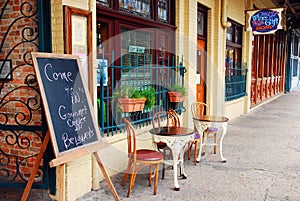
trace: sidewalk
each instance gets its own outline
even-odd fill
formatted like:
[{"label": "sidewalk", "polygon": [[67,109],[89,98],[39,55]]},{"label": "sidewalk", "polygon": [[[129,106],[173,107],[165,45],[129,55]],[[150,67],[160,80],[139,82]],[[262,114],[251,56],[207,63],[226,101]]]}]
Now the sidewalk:
[{"label": "sidewalk", "polygon": [[[153,186],[148,188],[147,175],[137,175],[136,181],[131,194],[130,198],[126,198],[128,187],[128,181],[125,187],[120,186],[124,175],[123,173],[110,177],[121,200],[146,201],[156,200],[163,201],[177,201],[181,200],[194,201],[202,200],[207,201],[281,201],[285,200],[292,201],[300,201],[300,102],[300,90],[298,90],[281,96],[253,110],[249,113],[229,121],[227,134],[224,139],[223,144],[223,153],[228,163],[219,163],[219,156],[211,153],[202,158],[201,162],[194,166],[193,161],[184,160],[185,171],[188,177],[187,179],[179,179],[180,191],[173,191],[173,169],[167,168],[165,178],[163,181],[160,175],[157,192],[157,195],[153,195]],[[106,182],[102,181],[100,190],[90,192],[76,201],[99,201],[114,200]],[[0,188],[0,200],[17,200],[10,197],[17,198],[17,190]],[[28,200],[36,201],[43,200],[50,200],[44,192],[35,189],[30,192]],[[21,188],[19,193],[24,192]]]},{"label": "sidewalk", "polygon": [[[173,190],[173,174],[172,169],[167,169],[164,181],[159,179],[157,195],[153,195],[153,187],[148,187],[147,182],[147,175],[137,175],[136,181],[133,189],[130,198],[126,197],[128,188],[128,184],[124,187],[120,186],[123,176],[121,173],[111,178],[117,192],[121,200],[134,200],[138,201],[153,200],[190,200],[197,200],[248,201],[253,200],[264,201],[279,200],[300,201],[300,103],[300,90],[283,95],[253,110],[249,113],[229,121],[227,134],[224,139],[223,144],[223,153],[228,163],[219,163],[219,155],[209,154],[200,161],[195,167],[192,161],[185,160],[185,170],[188,175],[187,180],[179,179],[180,191],[177,192]],[[111,193],[104,180],[100,190],[89,192],[77,201],[113,200]]]}]

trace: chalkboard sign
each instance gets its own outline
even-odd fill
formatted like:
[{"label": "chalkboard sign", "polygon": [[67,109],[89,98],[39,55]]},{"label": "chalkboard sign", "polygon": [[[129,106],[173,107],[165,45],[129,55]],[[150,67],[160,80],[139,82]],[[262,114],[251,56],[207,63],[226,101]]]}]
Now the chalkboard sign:
[{"label": "chalkboard sign", "polygon": [[[77,156],[82,156],[82,153],[92,153],[102,147],[103,143],[95,120],[94,113],[92,108],[91,99],[84,81],[83,78],[80,61],[78,56],[70,55],[63,55],[48,53],[32,53],[32,57],[42,97],[44,107],[47,118],[48,125],[53,146],[56,157],[59,157],[72,152],[72,155],[68,155],[68,161]],[[74,152],[79,152],[78,154],[74,154]]]}]

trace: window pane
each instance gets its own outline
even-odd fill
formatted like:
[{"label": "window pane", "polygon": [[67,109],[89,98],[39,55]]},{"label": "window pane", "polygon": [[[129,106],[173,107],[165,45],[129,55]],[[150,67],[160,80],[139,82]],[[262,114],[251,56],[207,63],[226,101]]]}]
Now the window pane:
[{"label": "window pane", "polygon": [[[140,31],[136,31],[128,29],[122,28],[121,31],[121,52],[123,56],[122,59],[123,65],[128,66],[139,66],[147,64],[150,64],[150,61],[152,53],[151,49],[152,45],[152,35],[149,33]],[[138,48],[142,50],[143,48],[143,51],[139,52],[137,51],[133,51],[133,48]]]},{"label": "window pane", "polygon": [[168,0],[159,0],[158,3],[158,17],[160,21],[167,22],[168,17],[167,14],[169,13],[168,8]]},{"label": "window pane", "polygon": [[197,34],[200,35],[204,35],[204,14],[198,11],[197,22]]},{"label": "window pane", "polygon": [[103,47],[107,52],[109,47],[107,46],[110,44],[104,41],[108,40],[109,35],[108,34],[108,27],[109,27],[107,23],[99,22],[98,20],[97,25],[97,56],[98,58],[102,58],[104,56],[102,55]]},{"label": "window pane", "polygon": [[119,9],[126,12],[144,17],[149,18],[151,18],[151,0],[119,0]]},{"label": "window pane", "polygon": [[226,33],[226,39],[230,41],[232,41],[233,35],[233,26],[231,26],[227,28]]},{"label": "window pane", "polygon": [[110,0],[97,0],[97,2],[98,2],[102,5],[108,7],[109,7]]},{"label": "window pane", "polygon": [[234,51],[231,49],[226,49],[226,53],[225,51],[226,55],[225,63],[226,71],[226,75],[232,75],[233,73],[232,69],[233,70],[234,55]]},{"label": "window pane", "polygon": [[241,27],[237,27],[236,25],[235,30],[235,43],[242,44],[242,28]]}]

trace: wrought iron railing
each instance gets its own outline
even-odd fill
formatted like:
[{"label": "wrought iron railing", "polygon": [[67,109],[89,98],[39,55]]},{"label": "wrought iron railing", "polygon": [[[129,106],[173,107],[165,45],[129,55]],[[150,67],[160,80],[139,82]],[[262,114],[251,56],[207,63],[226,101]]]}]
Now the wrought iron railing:
[{"label": "wrought iron railing", "polygon": [[[110,59],[100,59],[98,67],[98,83],[97,92],[98,114],[98,121],[101,132],[104,136],[111,136],[124,131],[125,124],[121,121],[123,117],[127,117],[131,118],[132,123],[141,127],[147,126],[151,124],[151,119],[154,113],[160,111],[166,111],[169,109],[173,109],[180,114],[185,110],[182,103],[170,103],[168,95],[169,87],[174,84],[184,85],[184,78],[185,68],[182,64],[182,60],[178,62],[179,58],[172,57],[161,59],[161,57],[157,56],[137,54],[129,54],[120,56],[121,59],[116,59],[113,51]],[[127,113],[121,112],[118,108],[118,101],[112,97],[116,89],[125,86],[133,86],[142,89],[142,88],[153,87],[155,91],[155,104],[153,108],[144,110],[137,112],[131,112]],[[176,59],[179,64],[176,66]],[[107,61],[114,61],[108,64]],[[155,62],[152,61],[154,57]]]},{"label": "wrought iron railing", "polygon": [[225,76],[225,100],[228,101],[234,100],[245,96],[247,95],[246,90],[247,69],[248,68],[229,68],[228,71],[228,75]]}]

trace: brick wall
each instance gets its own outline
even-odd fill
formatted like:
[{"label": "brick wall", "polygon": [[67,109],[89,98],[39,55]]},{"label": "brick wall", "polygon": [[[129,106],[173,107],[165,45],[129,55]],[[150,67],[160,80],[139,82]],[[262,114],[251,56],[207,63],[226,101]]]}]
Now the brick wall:
[{"label": "brick wall", "polygon": [[[38,51],[37,14],[37,7],[36,0],[6,0],[0,2],[0,12],[3,16],[0,20],[0,61],[6,60],[11,61],[12,72],[11,70],[12,80],[0,80],[1,87],[0,90],[0,124],[9,126],[13,125],[24,126],[38,126],[42,125],[41,106],[40,98],[34,76],[34,69],[32,65],[30,54],[31,51]],[[0,145],[1,167],[6,171],[0,171],[0,178],[1,182],[10,181],[21,182],[28,179],[35,160],[32,156],[38,153],[41,145],[41,132],[28,132],[20,130],[9,131],[1,127],[0,134]],[[39,181],[43,178],[43,171],[36,180]],[[19,170],[16,164],[20,165]]]}]

